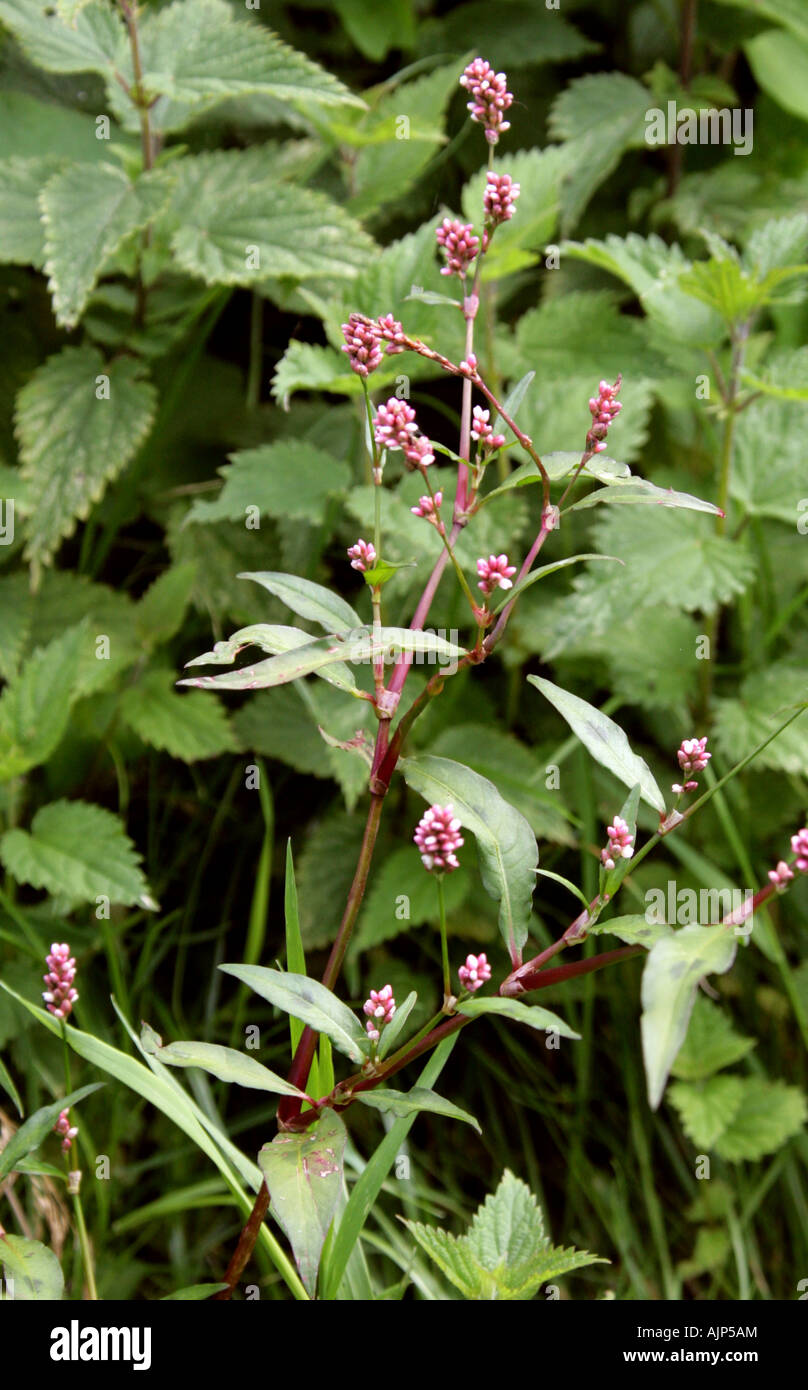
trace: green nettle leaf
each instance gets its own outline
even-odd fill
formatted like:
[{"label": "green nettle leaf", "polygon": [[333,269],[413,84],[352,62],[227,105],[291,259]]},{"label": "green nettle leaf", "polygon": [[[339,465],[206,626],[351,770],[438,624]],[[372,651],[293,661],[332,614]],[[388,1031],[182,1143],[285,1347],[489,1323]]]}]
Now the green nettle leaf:
[{"label": "green nettle leaf", "polygon": [[264,160],[263,173],[257,161],[262,149],[243,151],[223,151],[184,158],[179,167],[176,187],[165,218],[173,225],[172,248],[180,268],[212,285],[256,285],[273,277],[354,279],[377,249],[367,234],[340,206],[321,193],[280,182],[272,155]]},{"label": "green nettle leaf", "polygon": [[92,71],[111,75],[124,32],[122,20],[114,9],[100,0],[91,0],[71,21],[58,13],[49,0],[0,0],[0,18],[20,43],[27,57],[37,66],[51,72],[74,73]]},{"label": "green nettle leaf", "polygon": [[[350,209],[355,216],[364,218],[385,204],[403,198],[446,138],[443,133],[444,113],[457,84],[458,66],[453,62],[407,82],[398,82],[391,88],[387,83],[381,88],[376,102],[358,124],[359,133],[370,135],[377,133],[386,137],[380,142],[367,143],[360,150],[352,167]],[[367,95],[370,103],[373,93]]]},{"label": "green nettle leaf", "polygon": [[[774,381],[785,383],[773,389],[783,398],[758,400],[742,411],[737,420],[730,491],[745,515],[771,517],[793,526],[799,519],[805,479],[805,453],[803,443],[808,421],[808,349],[773,357],[766,367]],[[768,389],[760,378],[752,377],[747,384],[757,389]]]},{"label": "green nettle leaf", "polygon": [[[227,1083],[278,1094],[305,1097],[305,1093],[245,1053],[231,1048],[209,1043],[183,1040],[158,1047],[155,1053],[163,1063],[181,1068],[198,1067]],[[150,1042],[144,1046],[150,1051]]]},{"label": "green nettle leaf", "polygon": [[643,970],[641,1030],[649,1103],[655,1110],[661,1101],[668,1075],[685,1037],[700,980],[707,974],[724,974],[733,966],[738,942],[731,929],[723,926],[707,927],[694,924],[682,928],[656,942],[649,953]]},{"label": "green nettle leaf", "polygon": [[471,1019],[489,1015],[501,1016],[542,1032],[555,1032],[561,1036],[579,1041],[580,1037],[562,1018],[550,1011],[537,1005],[528,1005],[514,999],[493,997],[472,998],[461,1002],[457,1005],[458,1012]]},{"label": "green nettle leaf", "polygon": [[39,1109],[28,1118],[11,1137],[0,1154],[0,1182],[15,1169],[19,1161],[35,1150],[52,1132],[61,1111],[74,1105],[103,1086],[104,1082],[95,1082],[73,1091],[58,1101]]},{"label": "green nettle leaf", "polygon": [[232,454],[229,465],[218,470],[225,483],[214,501],[196,500],[189,514],[189,521],[201,523],[223,519],[243,521],[257,511],[260,515],[313,521],[322,517],[328,500],[345,492],[351,481],[350,469],[346,463],[305,442],[290,440]]},{"label": "green nettle leaf", "polygon": [[406,1093],[386,1088],[369,1091],[355,1092],[353,1099],[384,1113],[390,1113],[398,1119],[413,1112],[429,1112],[460,1120],[473,1126],[478,1133],[482,1133],[480,1125],[471,1114],[430,1090],[416,1086]]},{"label": "green nettle leaf", "polygon": [[[782,401],[791,402],[808,400],[808,346],[796,349],[781,349],[773,351],[764,362],[753,369],[744,369],[741,374],[743,383],[755,391]],[[764,418],[765,402],[756,402],[739,417],[737,424],[743,423],[745,437],[756,431],[756,425]],[[782,439],[773,440],[760,428],[762,442],[773,456],[776,464],[778,453],[776,444],[786,448],[798,431],[784,430]],[[761,471],[764,487],[770,464]],[[747,486],[757,480],[751,478],[745,481]],[[748,414],[752,414],[754,423],[747,421]],[[733,475],[738,457],[737,453],[733,463]],[[736,433],[736,451],[738,437]],[[733,495],[737,495],[733,486]]]},{"label": "green nettle leaf", "polygon": [[120,473],[136,453],[151,426],[156,402],[155,388],[143,378],[143,367],[129,356],[107,364],[93,347],[67,348],[44,363],[17,395],[16,428],[19,441],[23,476],[28,486],[29,514],[26,520],[26,555],[35,573],[52,559],[61,541],[73,533],[77,520],[86,518],[92,505],[102,497],[108,483]]},{"label": "green nettle leaf", "polygon": [[291,398],[297,391],[310,391],[336,393],[358,397],[361,391],[358,377],[351,370],[346,374],[345,359],[338,351],[330,347],[293,340],[288,345],[276,366],[272,381],[272,395],[284,411],[289,409]]},{"label": "green nettle leaf", "polygon": [[[437,894],[430,875],[425,873],[415,845],[395,849],[374,869],[362,906],[352,946],[353,951],[367,950],[404,932],[409,932],[425,923],[438,924]],[[448,919],[464,904],[470,890],[470,876],[461,870],[447,876],[443,885]],[[407,916],[399,916],[396,911],[398,895],[406,895]],[[397,1024],[401,1011],[399,1006],[393,1021],[384,1031],[382,1038],[386,1042],[391,1028]]]},{"label": "green nettle leaf", "polygon": [[573,731],[596,760],[611,771],[629,788],[639,784],[643,800],[663,815],[666,809],[664,796],[645,761],[632,751],[625,733],[615,722],[585,701],[545,679],[530,675],[528,679],[554,706],[565,719]]},{"label": "green nettle leaf", "polygon": [[442,1229],[408,1221],[404,1223],[422,1248],[467,1300],[530,1300],[540,1286],[575,1270],[604,1260],[583,1251],[554,1247],[545,1232],[542,1214],[526,1184],[506,1170],[497,1189],[478,1210],[466,1234],[457,1238]]},{"label": "green nettle leaf", "polygon": [[279,599],[299,617],[316,622],[329,633],[346,633],[362,626],[361,620],[353,608],[338,595],[322,586],[300,576],[273,572],[242,573],[239,577],[253,580]]},{"label": "green nettle leaf", "polygon": [[68,329],[73,328],[81,317],[91,293],[105,265],[131,233],[145,228],[167,199],[169,186],[161,170],[155,175],[143,175],[133,182],[116,164],[77,163],[54,175],[41,192],[40,204],[45,231],[45,267],[57,323]]},{"label": "green nettle leaf", "polygon": [[145,742],[187,762],[218,756],[222,753],[235,751],[236,742],[225,712],[220,704],[193,693],[181,696],[171,688],[176,675],[169,669],[154,668],[122,694],[119,707],[123,719]]},{"label": "green nettle leaf", "polygon": [[3,1233],[0,1237],[0,1266],[5,1276],[5,1293],[0,1279],[0,1301],[60,1301],[64,1294],[64,1277],[57,1257],[48,1247],[34,1239]]},{"label": "green nettle leaf", "polygon": [[[616,379],[618,373],[667,383],[670,378],[670,366],[663,354],[651,344],[648,323],[620,312],[620,296],[613,290],[586,290],[567,293],[546,299],[520,317],[513,336],[502,340],[502,371],[507,375],[516,375],[525,361],[535,365],[541,385],[566,378]],[[590,464],[595,465],[604,457],[597,454]],[[592,331],[593,322],[598,324],[597,336]]]},{"label": "green nettle leaf", "polygon": [[271,1209],[290,1242],[301,1277],[308,1292],[314,1294],[323,1246],[336,1211],[343,1185],[343,1158],[346,1136],[344,1124],[336,1113],[329,1110],[304,1133],[283,1132],[260,1150],[258,1159],[270,1196]]},{"label": "green nettle leaf", "polygon": [[[224,0],[177,0],[157,13],[147,13],[140,27],[140,46],[147,91],[161,95],[152,108],[155,126],[163,130],[181,129],[200,109],[229,98],[261,93],[281,101],[309,105],[364,105],[342,83],[303,54],[291,48],[262,24],[236,17]],[[129,82],[133,80],[131,58],[126,51],[119,56],[121,70]]]},{"label": "green nettle leaf", "polygon": [[366,1060],[369,1046],[367,1035],[356,1017],[347,1006],[322,984],[303,975],[250,965],[227,964],[218,967],[226,973],[232,975],[269,1002],[321,1033],[325,1033],[337,1048],[356,1064]]},{"label": "green nettle leaf", "polygon": [[0,858],[8,872],[21,883],[26,883],[74,902],[94,902],[98,896],[107,896],[111,902],[154,909],[156,905],[149,893],[145,878],[139,866],[140,857],[117,817],[102,807],[79,801],[60,800],[42,807],[33,818],[30,832],[16,828],[7,831],[0,840]]},{"label": "green nettle leaf", "polygon": [[46,761],[59,744],[67,727],[72,706],[78,694],[77,679],[82,651],[91,640],[87,623],[69,629],[46,645],[39,648],[28,658],[0,696],[0,784]]},{"label": "green nettle leaf", "polygon": [[192,597],[197,571],[196,563],[174,564],[162,573],[151,585],[137,605],[136,616],[137,633],[145,645],[150,648],[169,640],[181,628],[185,614]]},{"label": "green nettle leaf", "polygon": [[738,1109],[715,1142],[715,1152],[721,1157],[731,1162],[753,1161],[775,1151],[788,1140],[803,1131],[808,1113],[805,1095],[799,1087],[763,1078],[743,1078],[743,1092]]},{"label": "green nettle leaf", "polygon": [[738,1112],[743,1100],[744,1082],[741,1078],[730,1076],[714,1076],[699,1083],[675,1082],[668,1089],[667,1098],[679,1113],[683,1128],[689,1139],[699,1149],[711,1149]]},{"label": "green nettle leaf", "polygon": [[44,155],[30,158],[13,157],[0,162],[0,262],[41,267],[44,259],[44,234],[38,200],[41,189],[60,166],[59,156]]},{"label": "green nettle leaf", "polygon": [[565,141],[566,175],[563,197],[563,230],[567,233],[577,220],[596,189],[614,170],[624,152],[630,148],[642,148],[646,142],[646,117],[650,101],[648,90],[633,78],[618,72],[588,75],[571,82],[563,89],[553,105],[550,120],[551,130],[555,138]]},{"label": "green nettle leaf", "polygon": [[697,994],[685,1039],[671,1067],[671,1074],[683,1081],[701,1081],[742,1059],[757,1045],[755,1039],[737,1034],[726,1013],[703,994]]},{"label": "green nettle leaf", "polygon": [[486,892],[499,904],[499,926],[512,960],[521,963],[521,950],[527,938],[539,857],[537,843],[529,823],[521,813],[504,800],[493,783],[459,762],[426,754],[401,759],[399,765],[408,784],[431,804],[453,804],[455,815],[463,826],[474,834],[477,843],[481,875]]},{"label": "green nettle leaf", "polygon": [[[717,702],[715,736],[718,748],[734,762],[746,756],[778,728],[790,710],[806,700],[805,668],[803,664],[779,661],[749,675],[741,684],[737,698],[726,698]],[[808,754],[808,720],[803,714],[761,751],[756,762],[758,768],[767,768],[800,776],[804,771]]]}]

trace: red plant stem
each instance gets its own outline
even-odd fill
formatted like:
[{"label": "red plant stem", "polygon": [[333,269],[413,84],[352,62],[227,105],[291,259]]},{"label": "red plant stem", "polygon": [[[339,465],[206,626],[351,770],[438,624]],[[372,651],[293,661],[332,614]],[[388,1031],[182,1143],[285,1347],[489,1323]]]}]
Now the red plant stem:
[{"label": "red plant stem", "polygon": [[[533,991],[537,991],[579,976],[598,970],[618,961],[638,954],[647,948],[638,944],[602,953],[596,956],[547,970],[539,969],[520,976],[520,988],[512,993],[521,995]],[[509,993],[508,997],[514,997]]]},{"label": "red plant stem", "polygon": [[226,1301],[230,1299],[233,1291],[251,1255],[269,1205],[269,1195],[266,1183],[262,1182],[249,1218],[240,1235],[238,1243],[225,1272],[224,1281],[228,1287],[213,1295],[214,1301]]}]

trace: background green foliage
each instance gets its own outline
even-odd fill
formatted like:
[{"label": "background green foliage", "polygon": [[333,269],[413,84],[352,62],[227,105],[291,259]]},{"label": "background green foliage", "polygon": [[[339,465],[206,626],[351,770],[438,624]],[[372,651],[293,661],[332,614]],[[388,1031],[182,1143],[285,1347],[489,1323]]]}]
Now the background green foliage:
[{"label": "background green foliage", "polygon": [[[462,357],[462,317],[429,297],[453,293],[435,257],[434,227],[447,212],[479,221],[483,137],[466,119],[459,71],[478,52],[507,72],[517,99],[495,164],[523,185],[515,219],[498,231],[486,268],[477,348],[484,377],[498,390],[536,371],[518,418],[542,452],[582,448],[593,387],[623,372],[623,407],[608,452],[655,482],[726,502],[729,520],[653,507],[580,509],[556,538],[553,559],[585,550],[626,559],[553,576],[521,601],[499,660],[453,683],[416,726],[413,751],[464,760],[524,814],[539,840],[543,865],[596,891],[598,846],[624,794],[613,775],[593,763],[523,677],[540,673],[616,714],[664,787],[681,737],[709,733],[717,776],[750,751],[806,693],[808,541],[800,525],[808,418],[808,319],[799,272],[808,261],[808,24],[799,1],[590,2],[387,0],[263,0],[259,11],[223,0],[145,4],[140,20],[147,155],[129,39],[111,0],[0,0],[0,496],[16,499],[15,543],[0,549],[0,967],[4,983],[35,1000],[47,944],[67,937],[80,961],[80,1026],[136,1056],[111,1004],[173,1037],[242,1045],[245,1023],[261,1024],[264,1061],[285,1071],[287,1022],[215,972],[222,959],[282,960],[285,841],[294,841],[302,936],[313,971],[334,934],[361,837],[365,763],[322,740],[353,738],[364,712],[324,681],[245,696],[177,691],[181,665],[245,623],[290,621],[284,602],[235,575],[282,569],[338,588],[367,621],[370,604],[344,554],[372,516],[358,379],[347,370],[339,327],[350,312],[391,313],[442,353]],[[804,1114],[808,883],[803,879],[766,914],[713,1001],[700,997],[662,1109],[649,1113],[637,1043],[640,964],[547,992],[583,1038],[548,1051],[541,1036],[494,1020],[467,1034],[447,1064],[440,1088],[481,1120],[482,1139],[437,1116],[420,1116],[410,1137],[411,1182],[390,1181],[366,1234],[374,1287],[390,1297],[472,1295],[486,1271],[449,1263],[435,1222],[460,1233],[508,1168],[539,1194],[554,1241],[609,1257],[569,1283],[575,1297],[611,1288],[618,1298],[791,1298],[807,1260]],[[154,1297],[220,1275],[241,1220],[226,1184],[198,1151],[190,1113],[179,1129],[122,1084],[80,1106],[80,1150],[102,1297]],[[627,882],[628,911],[671,878],[682,888],[757,886],[806,818],[808,722],[800,720]],[[400,999],[417,987],[416,1025],[439,1003],[435,902],[410,838],[422,802],[397,778],[347,967],[350,1000],[389,979]],[[405,625],[435,555],[436,535],[409,512],[420,486],[388,463],[386,559],[416,562],[385,589],[387,623]],[[1,1074],[28,1114],[59,1094],[61,1054],[20,1005],[0,994]],[[754,151],[743,158],[725,146],[645,147],[644,112],[667,103],[754,108]],[[446,887],[456,957],[479,946],[499,961],[496,913],[469,852]],[[485,510],[457,550],[467,570],[488,549],[523,556],[536,530],[535,488]],[[250,1155],[265,1141],[274,1106],[190,1072],[194,1103]],[[422,429],[455,448],[459,396],[424,358],[405,358]],[[559,884],[540,879],[530,937],[545,946],[578,909]],[[358,1174],[380,1131],[374,1112],[352,1110],[346,1162]],[[728,474],[719,380],[741,393]],[[430,617],[436,629],[462,627],[462,608],[445,581]],[[528,1196],[509,1176],[498,1200],[527,1203],[537,1243],[548,1240]],[[283,1291],[265,1251],[259,1251],[262,1297]],[[39,1234],[34,1178],[16,1184]],[[403,367],[396,356],[370,382],[391,389]],[[96,1153],[110,1155],[112,1181],[93,1179]],[[695,1179],[695,1154],[711,1155],[712,1180]],[[683,12],[697,11],[692,48],[683,37]],[[713,661],[695,658],[701,634],[712,636]],[[420,1248],[394,1218],[404,1208]]]}]

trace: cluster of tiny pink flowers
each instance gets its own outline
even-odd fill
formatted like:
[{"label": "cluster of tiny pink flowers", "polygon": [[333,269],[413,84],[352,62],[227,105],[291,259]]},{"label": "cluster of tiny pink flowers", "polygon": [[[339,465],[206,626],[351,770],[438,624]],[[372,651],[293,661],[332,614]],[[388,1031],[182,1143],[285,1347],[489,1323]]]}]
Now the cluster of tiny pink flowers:
[{"label": "cluster of tiny pink flowers", "polygon": [[467,105],[472,120],[484,125],[486,138],[492,144],[496,144],[501,134],[511,127],[503,118],[503,114],[513,103],[513,95],[507,89],[507,79],[505,73],[496,73],[489,63],[481,58],[477,58],[467,66],[459,81],[473,98]]},{"label": "cluster of tiny pink flowers", "polygon": [[62,1143],[61,1147],[64,1152],[69,1152],[73,1140],[78,1134],[78,1127],[70,1125],[69,1110],[66,1109],[61,1111],[54,1127],[54,1132],[62,1136]]},{"label": "cluster of tiny pink flowers", "polygon": [[479,578],[478,587],[487,597],[498,587],[508,591],[512,586],[512,577],[516,572],[516,566],[509,564],[507,555],[503,554],[498,556],[490,555],[488,559],[480,558],[477,562],[477,570]]},{"label": "cluster of tiny pink flowers", "polygon": [[365,323],[358,314],[351,314],[347,323],[341,325],[346,344],[340,349],[347,354],[352,370],[364,378],[377,369],[381,363],[386,351],[388,355],[403,352],[405,348],[402,325],[389,314],[378,319],[375,324]]},{"label": "cluster of tiny pink flowers", "polygon": [[396,397],[390,397],[386,403],[378,406],[373,422],[375,442],[389,450],[399,450],[411,443],[417,432],[415,411],[407,402]]},{"label": "cluster of tiny pink flowers", "polygon": [[693,738],[684,740],[677,751],[677,757],[681,770],[691,779],[682,784],[676,783],[672,784],[672,790],[678,795],[697,789],[698,782],[692,779],[692,774],[703,770],[712,757],[711,753],[706,751],[707,737],[700,738]]},{"label": "cluster of tiny pink flowers", "polygon": [[604,867],[610,871],[615,867],[616,858],[630,859],[633,854],[633,841],[634,837],[629,828],[627,823],[623,818],[616,816],[613,823],[607,827],[609,838],[607,847],[601,851],[601,859]]},{"label": "cluster of tiny pink flowers", "polygon": [[794,873],[790,867],[785,861],[782,860],[777,863],[776,868],[768,872],[768,878],[778,891],[783,891],[794,877]]},{"label": "cluster of tiny pink flowers", "polygon": [[435,458],[432,445],[429,439],[423,435],[419,435],[404,447],[404,457],[407,465],[411,470],[418,469],[423,470],[434,462]]},{"label": "cluster of tiny pink flowers", "polygon": [[474,992],[491,978],[491,967],[484,952],[476,956],[470,953],[467,957],[465,964],[459,968],[458,973],[461,986],[470,992]]},{"label": "cluster of tiny pink flowers", "polygon": [[586,437],[587,448],[595,453],[604,451],[606,447],[605,439],[610,425],[622,409],[622,405],[615,398],[621,386],[623,376],[619,375],[613,386],[603,380],[599,382],[598,397],[589,399],[589,408],[593,418],[593,423]]},{"label": "cluster of tiny pink flowers", "polygon": [[47,987],[42,996],[50,1013],[63,1020],[67,1018],[79,997],[76,990],[72,987],[76,972],[76,961],[70,954],[70,946],[66,943],[52,943],[50,953],[46,958],[48,973],[42,977]]},{"label": "cluster of tiny pink flowers", "polygon": [[443,250],[448,264],[440,269],[442,275],[456,274],[461,277],[465,276],[470,264],[478,254],[480,249],[480,240],[475,234],[471,224],[464,224],[457,220],[445,218],[441,226],[436,229],[436,241]]},{"label": "cluster of tiny pink flowers", "polygon": [[443,500],[443,495],[441,491],[437,491],[433,497],[428,495],[420,497],[417,505],[410,509],[415,516],[426,519],[433,524],[442,532],[444,528],[443,523],[438,514]]},{"label": "cluster of tiny pink flowers", "polygon": [[495,434],[490,423],[490,411],[474,406],[471,430],[471,437],[479,443],[484,450],[495,450],[503,447],[506,441],[505,436],[501,434]]},{"label": "cluster of tiny pink flowers", "polygon": [[366,1029],[369,1038],[374,1043],[379,1041],[380,1029],[391,1021],[396,1011],[396,1005],[391,984],[387,984],[379,991],[371,989],[369,998],[364,1003],[364,1012],[367,1016]]},{"label": "cluster of tiny pink flowers", "polygon": [[453,804],[442,806],[435,804],[427,810],[416,828],[413,839],[420,852],[423,865],[430,871],[447,872],[461,867],[455,853],[465,842],[460,834],[461,822],[455,817]]},{"label": "cluster of tiny pink flowers", "polygon": [[795,835],[791,837],[791,847],[796,855],[796,868],[803,873],[808,873],[808,826],[799,830]]},{"label": "cluster of tiny pink flowers", "polygon": [[374,545],[360,538],[352,547],[348,548],[347,553],[351,561],[351,567],[361,572],[373,569],[377,560],[377,556]]},{"label": "cluster of tiny pink flowers", "polygon": [[521,192],[521,185],[513,182],[510,175],[487,172],[487,184],[484,194],[484,207],[486,222],[491,230],[502,223],[511,219],[515,210],[515,204]]}]

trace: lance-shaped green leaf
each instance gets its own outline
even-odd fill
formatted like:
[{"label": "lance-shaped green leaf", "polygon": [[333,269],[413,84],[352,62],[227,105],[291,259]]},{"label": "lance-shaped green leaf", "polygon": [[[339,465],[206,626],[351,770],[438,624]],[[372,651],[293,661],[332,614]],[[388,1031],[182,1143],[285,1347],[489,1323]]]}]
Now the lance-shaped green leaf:
[{"label": "lance-shaped green leaf", "polygon": [[362,626],[361,620],[353,608],[338,595],[323,586],[299,576],[275,572],[247,572],[238,574],[239,578],[249,579],[259,584],[280,600],[300,618],[316,622],[330,633],[346,633]]},{"label": "lance-shaped green leaf", "polygon": [[364,1062],[368,1052],[369,1042],[365,1032],[357,1018],[346,1005],[321,983],[305,976],[254,965],[223,964],[220,969],[240,980],[263,998],[331,1039],[335,1046],[355,1063]]},{"label": "lance-shaped green leaf", "polygon": [[283,1095],[294,1095],[305,1099],[305,1093],[248,1055],[232,1048],[204,1042],[181,1040],[157,1048],[144,1044],[147,1051],[152,1051],[163,1063],[178,1067],[198,1067],[227,1083]]},{"label": "lance-shaped green leaf", "polygon": [[629,788],[640,785],[642,799],[662,814],[666,810],[664,797],[646,762],[632,751],[625,733],[615,722],[587,702],[543,678],[531,675],[528,679],[554,706],[595,759],[610,770]]},{"label": "lance-shaped green leaf", "polygon": [[401,1037],[409,1016],[417,1001],[417,992],[412,990],[401,1005],[397,1006],[395,1014],[391,1022],[382,1030],[377,1052],[378,1057],[381,1060],[395,1050]]},{"label": "lance-shaped green leaf", "polygon": [[5,1294],[0,1287],[0,1301],[61,1301],[64,1293],[64,1279],[58,1259],[53,1251],[37,1240],[2,1232],[0,1236],[0,1267],[5,1275]]},{"label": "lance-shaped green leaf", "polygon": [[[312,635],[300,629],[283,625],[255,624],[239,630],[230,639],[216,643],[213,649],[186,663],[186,667],[209,664],[222,665],[232,664],[238,654],[249,645],[259,646],[263,650],[276,655],[297,650],[312,643]],[[356,683],[353,674],[343,662],[335,662],[318,672],[328,683],[352,693],[356,693]]]},{"label": "lance-shaped green leaf", "polygon": [[645,479],[640,478],[620,479],[615,477],[608,486],[594,491],[573,504],[568,510],[581,510],[601,504],[644,504],[704,512],[721,516],[721,509],[715,505],[698,497],[669,488],[662,488]]},{"label": "lance-shaped green leaf", "polygon": [[570,565],[586,561],[610,561],[623,564],[619,557],[604,555],[597,553],[584,553],[556,561],[530,573],[527,578],[504,596],[492,611],[494,615],[518,598],[535,583],[555,572]]},{"label": "lance-shaped green leaf", "polygon": [[538,848],[535,836],[526,818],[503,798],[493,783],[464,765],[452,760],[426,754],[399,760],[407,784],[432,804],[451,805],[462,825],[473,833],[477,842],[482,880],[486,891],[499,905],[499,927],[513,961],[521,960],[521,949],[527,937],[538,864]]},{"label": "lance-shaped green leaf", "polygon": [[650,950],[659,940],[673,934],[673,929],[669,924],[658,922],[649,922],[644,914],[625,914],[613,918],[606,922],[600,922],[588,928],[588,935],[596,935],[605,934],[614,935],[626,945],[640,945]]},{"label": "lance-shaped green leaf", "polygon": [[0,1181],[13,1171],[18,1161],[24,1158],[41,1144],[45,1138],[51,1133],[62,1110],[69,1108],[102,1087],[106,1083],[96,1082],[87,1085],[34,1112],[14,1133],[0,1154]]},{"label": "lance-shaped green leaf", "polygon": [[346,1138],[345,1126],[337,1114],[329,1110],[304,1133],[283,1132],[259,1151],[259,1163],[268,1188],[272,1210],[290,1242],[301,1278],[308,1292],[313,1295],[325,1238],[335,1214],[343,1183],[343,1157]]},{"label": "lance-shaped green leaf", "polygon": [[671,1067],[685,1038],[699,983],[706,975],[727,973],[734,960],[738,943],[732,929],[721,925],[706,927],[694,924],[662,937],[650,950],[643,972],[641,1033],[649,1102],[652,1109],[656,1109],[661,1100]]},{"label": "lance-shaped green leaf", "polygon": [[[632,478],[628,465],[604,455],[596,455],[580,469],[580,478],[585,481],[597,480],[607,484],[615,480]],[[542,463],[551,482],[559,481],[567,477],[579,467],[582,456],[581,452],[560,451],[542,455]],[[505,482],[495,488],[482,499],[484,504],[513,489],[541,482],[541,474],[532,460],[521,465],[510,474]]]},{"label": "lance-shaped green leaf", "polygon": [[464,1000],[457,1005],[458,1012],[472,1019],[489,1015],[501,1016],[542,1032],[553,1031],[567,1038],[577,1040],[581,1037],[564,1020],[554,1013],[537,1005],[528,1005],[514,999],[489,996]]},{"label": "lance-shaped green leaf", "polygon": [[353,1099],[381,1112],[388,1113],[400,1118],[415,1112],[425,1111],[460,1120],[473,1126],[478,1133],[482,1133],[479,1123],[471,1114],[429,1089],[414,1087],[406,1093],[387,1088],[354,1093]]},{"label": "lance-shaped green leaf", "polygon": [[433,633],[403,628],[359,628],[354,635],[325,637],[311,640],[279,655],[228,675],[189,678],[177,683],[208,689],[247,690],[285,684],[313,673],[324,673],[326,669],[344,662],[368,665],[380,658],[385,664],[393,664],[402,653],[412,653],[419,657],[434,659],[444,667],[466,655],[464,649]]}]

